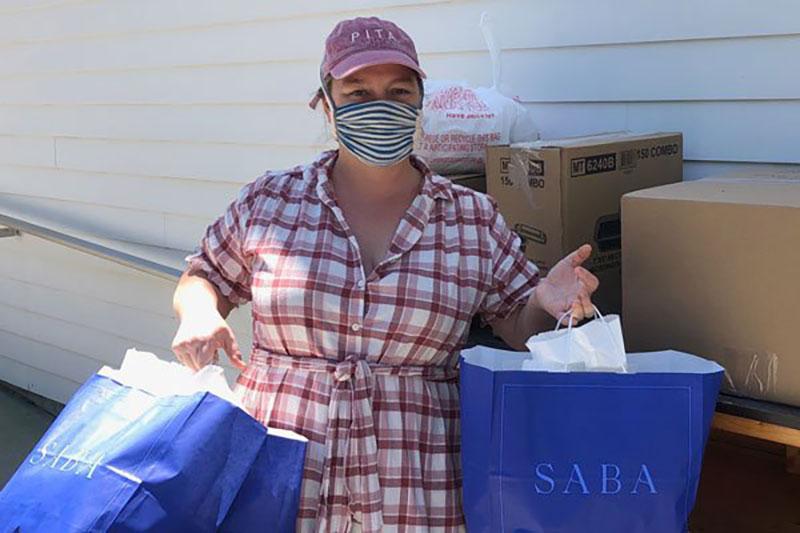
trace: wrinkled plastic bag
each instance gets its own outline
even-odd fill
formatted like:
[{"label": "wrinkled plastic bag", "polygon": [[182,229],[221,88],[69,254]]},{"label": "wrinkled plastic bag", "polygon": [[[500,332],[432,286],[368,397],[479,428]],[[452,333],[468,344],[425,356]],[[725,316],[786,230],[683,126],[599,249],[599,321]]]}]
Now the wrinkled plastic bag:
[{"label": "wrinkled plastic bag", "polygon": [[457,81],[426,80],[422,119],[422,131],[415,148],[415,154],[421,156],[436,173],[447,175],[485,173],[485,153],[487,145],[534,141],[539,137],[536,125],[530,112],[518,102],[502,94],[499,89],[501,69],[500,52],[491,30],[488,16],[484,13],[481,19],[481,25],[493,65],[493,87],[473,87],[465,82]]},{"label": "wrinkled plastic bag", "polygon": [[562,316],[554,330],[532,336],[526,343],[531,355],[524,368],[528,370],[626,372],[627,362],[620,318],[617,314],[603,316],[595,307],[596,318],[579,327],[573,327],[570,314],[567,329],[559,329],[567,315]]}]

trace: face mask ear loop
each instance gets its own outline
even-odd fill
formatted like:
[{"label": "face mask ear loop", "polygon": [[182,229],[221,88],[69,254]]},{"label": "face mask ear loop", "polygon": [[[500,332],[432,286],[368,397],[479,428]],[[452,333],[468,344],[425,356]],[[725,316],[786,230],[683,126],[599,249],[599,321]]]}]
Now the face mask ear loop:
[{"label": "face mask ear loop", "polygon": [[416,122],[415,130],[412,142],[413,151],[419,150],[423,141],[424,133],[423,127],[424,99],[425,96],[423,79],[418,74],[416,76],[420,93],[420,98]]},{"label": "face mask ear loop", "polygon": [[329,92],[328,87],[328,81],[321,76],[320,80],[321,82],[321,88],[326,101],[331,109],[335,111],[335,106],[332,97]]},{"label": "face mask ear loop", "polygon": [[420,149],[423,139],[424,135],[423,126],[423,118],[421,109],[417,116],[414,134],[412,141],[413,151],[416,151]]},{"label": "face mask ear loop", "polygon": [[331,112],[331,124],[333,131],[333,135],[334,139],[338,142],[338,138],[335,115],[337,109],[333,100],[332,96],[329,92],[328,87],[328,82],[322,74],[322,72],[320,72],[321,89],[323,93],[325,99]]}]

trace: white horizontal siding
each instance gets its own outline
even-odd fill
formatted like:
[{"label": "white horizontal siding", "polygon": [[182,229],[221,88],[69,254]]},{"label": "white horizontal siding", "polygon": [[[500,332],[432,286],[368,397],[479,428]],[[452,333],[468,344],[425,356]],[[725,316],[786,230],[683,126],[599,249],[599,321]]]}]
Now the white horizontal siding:
[{"label": "white horizontal siding", "polygon": [[266,20],[285,20],[295,17],[306,18],[311,15],[342,15],[365,8],[390,9],[446,3],[445,0],[340,0],[334,3],[315,0],[295,0],[291,2],[261,2],[250,0],[228,0],[221,2],[214,0],[191,0],[164,2],[157,0],[119,0],[112,2],[81,1],[59,2],[41,0],[40,4],[61,4],[58,8],[45,10],[19,10],[14,14],[7,4],[27,5],[36,3],[29,0],[4,0],[0,7],[0,13],[7,16],[0,24],[0,29],[3,33],[0,43],[48,41],[103,35],[115,35],[134,32],[147,32],[259,22]]},{"label": "white horizontal siding", "polygon": [[[45,288],[94,299],[102,303],[112,304],[147,313],[155,313],[166,319],[172,319],[171,302],[171,292],[172,284],[168,281],[135,271],[93,256],[72,251],[56,244],[25,234],[19,237],[0,239],[0,253],[4,258],[13,257],[15,261],[0,261],[0,277],[6,280]],[[11,305],[20,304],[14,300],[5,298],[4,293],[0,292],[1,301]]]},{"label": "white horizontal siding", "polygon": [[[248,178],[224,176],[219,181],[208,180],[162,177],[156,175],[104,172],[22,166],[0,166],[0,172],[4,177],[4,186],[6,194],[23,195],[39,198],[66,201],[136,210],[146,212],[201,216],[208,218],[220,214],[231,198],[236,195],[244,181],[255,177],[257,171],[253,169]],[[141,195],[141,191],[159,191],[149,197]]]},{"label": "white horizontal siding", "polygon": [[[243,176],[248,181],[264,173],[266,168],[280,169],[294,166],[299,161],[308,161],[318,153],[321,147],[307,146],[286,146],[218,143],[168,143],[157,141],[116,141],[89,139],[56,138],[57,165],[64,168],[89,171],[104,171],[122,173],[145,174],[154,176],[191,178],[204,180],[241,181]],[[101,153],[105,157],[96,157]]]},{"label": "white horizontal siding", "polygon": [[24,13],[32,12],[38,9],[46,8],[50,9],[64,4],[73,3],[81,0],[3,0],[0,4],[0,15],[7,16],[15,16]]},{"label": "white horizontal siding", "polygon": [[[524,102],[574,102],[797,99],[800,72],[790,67],[788,58],[800,54],[800,35],[532,49],[522,48],[502,52],[503,88]],[[304,105],[317,84],[318,59],[265,62],[228,62],[195,65],[187,56],[187,63],[175,65],[161,58],[164,63],[136,66],[114,58],[114,65],[98,64],[91,69],[75,65],[49,73],[1,78],[0,97],[5,102],[19,104],[203,104],[216,103]],[[445,53],[421,53],[421,62],[431,77],[446,79],[461,79],[483,85],[491,83],[490,61],[485,50]],[[10,69],[22,67],[13,65],[0,68]],[[147,53],[158,55],[157,48]]]},{"label": "white horizontal siding", "polygon": [[235,103],[244,104],[264,103],[305,105],[318,84],[319,60],[313,61],[259,64],[228,64],[216,65],[168,66],[156,68],[68,71],[0,78],[0,101],[17,104],[67,103],[72,104],[169,104],[176,105],[216,103],[221,104]]},{"label": "white horizontal siding", "polygon": [[[65,389],[69,393],[102,365],[118,366],[126,350],[131,347],[154,352],[165,359],[172,359],[169,348],[177,323],[171,310],[173,283],[27,235],[0,240],[0,255],[16,260],[0,262],[0,378],[63,402]],[[241,346],[248,347],[252,341],[247,317],[249,309],[243,308],[234,312],[230,321]],[[26,381],[25,376],[35,376],[33,384]],[[63,378],[53,380],[49,374]],[[233,373],[229,365],[225,364],[229,373]]]},{"label": "white horizontal siding", "polygon": [[[481,86],[491,84],[491,66],[478,25],[482,11],[489,12],[503,53],[501,88],[531,109],[545,138],[628,129],[636,131],[673,130],[684,131],[687,180],[725,171],[800,164],[796,143],[800,112],[800,69],[793,68],[800,51],[800,6],[792,0],[768,0],[757,5],[749,0],[674,1],[516,0],[367,0],[268,2],[245,0],[0,0],[0,208],[114,239],[186,250],[194,247],[207,224],[220,213],[242,185],[268,170],[308,161],[330,141],[322,116],[305,105],[315,88],[324,37],[340,18],[377,14],[395,21],[415,37],[423,65],[432,79],[462,79]],[[170,306],[172,284],[29,237],[0,240],[0,254],[15,259],[0,261],[0,377],[62,401],[97,365],[117,361],[129,344],[167,356],[175,324]],[[246,309],[232,317],[243,346],[250,342]]]},{"label": "white horizontal siding", "polygon": [[55,166],[55,143],[54,139],[46,137],[38,137],[7,135],[0,135],[0,161],[14,164],[53,167]]},{"label": "white horizontal siding", "polygon": [[705,102],[637,102],[590,104],[529,104],[537,119],[544,137],[568,136],[605,131],[631,130],[636,131],[683,131],[685,138],[684,158],[690,161],[726,161],[737,162],[800,163],[800,151],[793,148],[797,143],[797,126],[800,122],[800,99],[793,101],[778,101],[770,100],[741,102],[727,101]]},{"label": "white horizontal siding", "polygon": [[684,166],[684,180],[694,180],[706,177],[737,173],[762,173],[765,175],[772,173],[784,174],[790,171],[797,172],[797,165],[788,165],[756,163],[726,162],[708,161],[710,162],[687,162]]},{"label": "white horizontal siding", "polygon": [[179,249],[194,249],[198,244],[211,220],[220,215],[218,213],[210,217],[206,216],[186,216],[166,214],[164,220],[164,246]]},{"label": "white horizontal siding", "polygon": [[504,60],[504,81],[521,100],[528,102],[683,101],[711,100],[797,99],[800,85],[800,70],[787,68],[787,59],[800,53],[800,35],[788,36],[682,41],[536,50],[515,50],[506,54]]},{"label": "white horizontal siding", "polygon": [[[176,324],[172,319],[164,320],[163,314],[157,312],[159,307],[153,306],[148,310],[135,309],[116,302],[103,301],[80,294],[63,287],[57,288],[22,281],[12,278],[0,279],[0,291],[4,296],[5,305],[18,311],[17,315],[34,315],[71,324],[78,324],[100,335],[107,335],[123,342],[141,343],[151,350],[160,350],[167,346],[173,337]],[[18,328],[13,328],[7,323],[2,323],[2,328],[11,333],[24,334],[31,338],[43,339],[41,332],[49,334],[53,331],[49,328],[42,327],[35,321],[26,321],[29,323]],[[81,341],[90,342],[89,346],[80,345],[72,349],[79,353],[93,353],[87,349],[94,346],[93,334],[89,334]],[[107,362],[115,362],[120,355],[111,351],[103,356]],[[166,304],[170,303],[167,297]]]},{"label": "white horizontal siding", "polygon": [[[0,105],[0,136],[58,137],[119,140],[152,140],[181,142],[267,144],[285,146],[305,146],[325,143],[329,136],[325,120],[321,114],[313,112],[304,104],[237,104],[231,103],[190,105],[178,103],[165,105],[143,104],[127,105],[116,103],[86,105],[76,104],[26,104]],[[155,123],[159,127],[154,131]]]},{"label": "white horizontal siding", "polygon": [[[197,245],[211,219],[217,216],[221,210],[217,210],[213,214],[185,215],[170,212],[166,213],[96,204],[68,199],[52,199],[35,196],[0,193],[0,205],[3,211],[20,218],[49,223],[56,222],[66,230],[77,231],[92,235],[102,235],[110,239],[132,243],[140,243],[178,250],[191,250]],[[229,198],[208,198],[226,204]],[[187,208],[192,206],[181,202]],[[175,265],[177,269],[183,266]]]},{"label": "white horizontal siding", "polygon": [[[3,345],[0,348],[0,374],[2,380],[50,399],[64,403],[71,397],[80,384],[63,376],[64,371],[60,368],[50,372],[41,369],[26,363],[24,357],[20,357],[18,351],[11,355],[10,348]],[[60,353],[58,349],[48,348],[51,357],[59,357]],[[8,351],[8,355],[4,352]]]},{"label": "white horizontal siding", "polygon": [[[66,67],[117,68],[121,65],[139,66],[300,60],[318,60],[324,37],[339,19],[360,15],[378,15],[389,18],[411,33],[420,50],[431,53],[444,53],[483,50],[483,39],[476,27],[481,13],[487,10],[494,18],[506,48],[537,48],[793,34],[798,32],[797,21],[790,16],[797,7],[793,0],[771,0],[756,7],[749,0],[661,3],[653,1],[622,0],[613,3],[588,0],[568,0],[541,2],[528,0],[438,1],[413,1],[381,0],[337,2],[270,2],[198,0],[119,0],[111,2],[88,2],[65,5],[59,9],[7,15],[0,23],[5,52],[0,55],[0,65],[19,65],[20,71],[38,72]],[[79,54],[92,45],[99,45],[93,55]],[[48,52],[58,54],[47,60]]]},{"label": "white horizontal siding", "polygon": [[[60,375],[74,383],[80,383],[84,381],[102,365],[108,357],[97,358],[74,351],[64,346],[62,338],[54,338],[59,332],[59,327],[52,331],[47,331],[45,335],[40,335],[44,328],[50,325],[48,319],[27,313],[10,313],[4,309],[3,322],[0,326],[0,343],[3,347],[4,352],[12,354],[25,354],[24,364],[43,371]],[[32,320],[41,327],[33,335],[24,329],[17,330],[17,325],[11,319]],[[68,327],[65,339],[73,339],[73,333],[81,333],[86,331],[80,328],[73,329]],[[8,330],[13,327],[14,331]]]},{"label": "white horizontal siding", "polygon": [[57,200],[35,196],[0,193],[0,206],[4,212],[11,211],[18,215],[22,215],[33,220],[57,220],[65,226],[86,233],[101,235],[113,239],[147,243],[158,246],[163,246],[166,239],[165,228],[166,214],[131,209],[77,202],[72,200]]}]

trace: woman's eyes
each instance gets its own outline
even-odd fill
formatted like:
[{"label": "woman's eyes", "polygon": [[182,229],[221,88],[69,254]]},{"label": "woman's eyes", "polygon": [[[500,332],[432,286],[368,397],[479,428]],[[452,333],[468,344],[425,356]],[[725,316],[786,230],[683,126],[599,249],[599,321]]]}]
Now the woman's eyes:
[{"label": "woman's eyes", "polygon": [[[369,95],[369,91],[362,89],[358,89],[346,93],[346,96],[350,98],[360,98],[365,97]],[[390,90],[390,94],[394,96],[399,96],[403,97],[413,94],[410,90],[403,88],[394,88]]]}]

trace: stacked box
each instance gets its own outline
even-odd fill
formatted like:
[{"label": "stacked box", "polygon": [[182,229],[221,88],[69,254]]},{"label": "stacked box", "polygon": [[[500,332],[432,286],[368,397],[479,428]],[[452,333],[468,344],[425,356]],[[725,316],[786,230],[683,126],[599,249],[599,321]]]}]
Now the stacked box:
[{"label": "stacked box", "polygon": [[659,187],[626,195],[622,203],[623,251],[623,323],[627,346],[634,351],[668,348],[683,350],[716,360],[727,369],[726,391],[748,397],[800,406],[800,335],[797,319],[800,296],[800,173],[782,175],[755,174],[724,178],[712,178]]},{"label": "stacked box", "polygon": [[620,260],[621,256],[620,227],[620,198],[627,192],[682,180],[682,135],[678,133],[659,133],[647,134],[613,133],[592,136],[490,147],[487,152],[487,192],[495,198],[506,221],[522,237],[527,257],[545,272],[563,257],[584,243],[593,244],[594,252],[586,266],[600,278],[601,285],[594,299],[602,311],[618,314],[621,306]]}]

